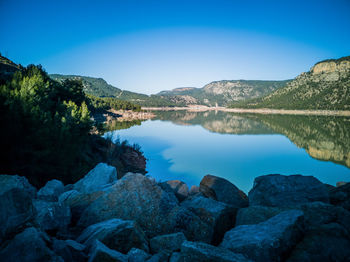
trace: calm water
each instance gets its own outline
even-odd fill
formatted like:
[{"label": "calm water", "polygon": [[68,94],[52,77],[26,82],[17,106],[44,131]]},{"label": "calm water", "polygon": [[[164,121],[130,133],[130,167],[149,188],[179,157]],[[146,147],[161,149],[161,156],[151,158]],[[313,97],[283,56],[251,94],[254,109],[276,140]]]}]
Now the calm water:
[{"label": "calm water", "polygon": [[254,178],[261,175],[275,173],[313,175],[323,182],[334,185],[339,181],[350,181],[350,118],[338,117],[294,116],[264,115],[236,115],[231,113],[217,112],[207,112],[195,113],[182,111],[174,112],[159,112],[156,119],[146,121],[127,129],[112,131],[105,135],[112,135],[114,140],[118,137],[140,145],[145,156],[148,160],[147,169],[150,175],[161,181],[176,179],[182,180],[189,185],[198,185],[204,175],[211,174],[226,178],[247,193],[252,187]]}]

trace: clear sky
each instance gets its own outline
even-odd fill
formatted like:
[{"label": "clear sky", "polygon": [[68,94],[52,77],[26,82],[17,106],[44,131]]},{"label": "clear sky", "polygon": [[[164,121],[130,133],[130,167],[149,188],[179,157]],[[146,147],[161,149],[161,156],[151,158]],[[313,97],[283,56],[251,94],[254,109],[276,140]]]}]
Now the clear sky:
[{"label": "clear sky", "polygon": [[219,0],[155,0],[75,1],[55,0],[35,1],[0,0],[0,53],[25,66],[30,63],[41,64],[49,73],[78,74],[103,78],[113,85],[123,89],[149,94],[172,88],[189,86],[200,87],[212,81],[227,79],[289,79],[310,68],[314,63],[324,59],[350,55],[350,0],[285,1]]}]

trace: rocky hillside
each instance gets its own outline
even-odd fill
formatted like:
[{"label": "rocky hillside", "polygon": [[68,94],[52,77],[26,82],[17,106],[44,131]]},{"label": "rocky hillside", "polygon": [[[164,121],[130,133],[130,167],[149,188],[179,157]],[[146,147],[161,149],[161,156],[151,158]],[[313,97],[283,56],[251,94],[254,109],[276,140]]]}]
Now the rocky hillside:
[{"label": "rocky hillside", "polygon": [[270,93],[281,87],[285,86],[288,81],[274,81],[252,80],[223,80],[221,81],[215,81],[208,84],[201,88],[185,87],[187,88],[177,88],[170,91],[163,91],[157,94],[158,95],[171,99],[175,97],[183,97],[186,104],[200,104],[210,106],[225,106],[235,101],[240,101],[260,97]]},{"label": "rocky hillside", "polygon": [[234,103],[231,107],[252,108],[263,108],[286,109],[297,109],[342,110],[350,110],[350,56],[337,59],[332,59],[319,62],[312,67],[309,72],[303,73],[290,82],[283,88],[281,88],[266,96],[246,102],[238,103]]},{"label": "rocky hillside", "polygon": [[[16,64],[12,61],[7,58],[0,55],[0,79],[5,80],[11,77],[15,71],[16,72],[18,70],[22,67]],[[1,85],[1,81],[0,83]]]},{"label": "rocky hillside", "polygon": [[0,256],[2,262],[23,261],[87,261],[92,262],[115,261],[123,262],[132,261],[200,261],[238,262],[319,261],[348,261],[350,256],[350,183],[336,187],[323,184],[312,176],[290,175],[268,175],[257,177],[252,188],[247,195],[226,179],[207,174],[201,181],[199,186],[192,186],[190,190],[186,184],[178,180],[158,182],[153,178],[134,173],[129,173],[119,179],[116,169],[101,162],[84,177],[74,184],[64,186],[60,180],[52,180],[38,190],[30,184],[26,178],[16,175],[0,175]]}]

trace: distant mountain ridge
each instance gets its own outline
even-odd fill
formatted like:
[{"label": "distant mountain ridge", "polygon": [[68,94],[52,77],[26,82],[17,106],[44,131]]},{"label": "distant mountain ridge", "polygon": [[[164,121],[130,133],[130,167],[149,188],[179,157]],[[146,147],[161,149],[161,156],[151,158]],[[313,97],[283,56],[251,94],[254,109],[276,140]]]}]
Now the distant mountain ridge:
[{"label": "distant mountain ridge", "polygon": [[293,80],[286,84],[286,86],[275,91],[265,96],[259,98],[237,103],[233,103],[230,107],[243,108],[262,108],[285,109],[341,110],[350,110],[350,56],[349,56],[338,59],[330,59],[318,62],[311,68],[309,72],[302,73]]}]

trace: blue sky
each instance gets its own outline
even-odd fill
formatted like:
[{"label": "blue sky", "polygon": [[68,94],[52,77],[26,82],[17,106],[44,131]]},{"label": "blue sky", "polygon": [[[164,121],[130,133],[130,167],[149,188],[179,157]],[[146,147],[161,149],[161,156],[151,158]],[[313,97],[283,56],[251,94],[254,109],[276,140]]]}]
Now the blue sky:
[{"label": "blue sky", "polygon": [[25,65],[30,63],[41,64],[50,73],[77,74],[99,77],[120,88],[150,94],[163,90],[186,86],[200,87],[212,81],[226,79],[289,79],[310,68],[316,61],[350,55],[350,0],[316,1],[270,1],[186,0],[101,1],[30,1],[0,0],[0,52],[16,62]]}]

